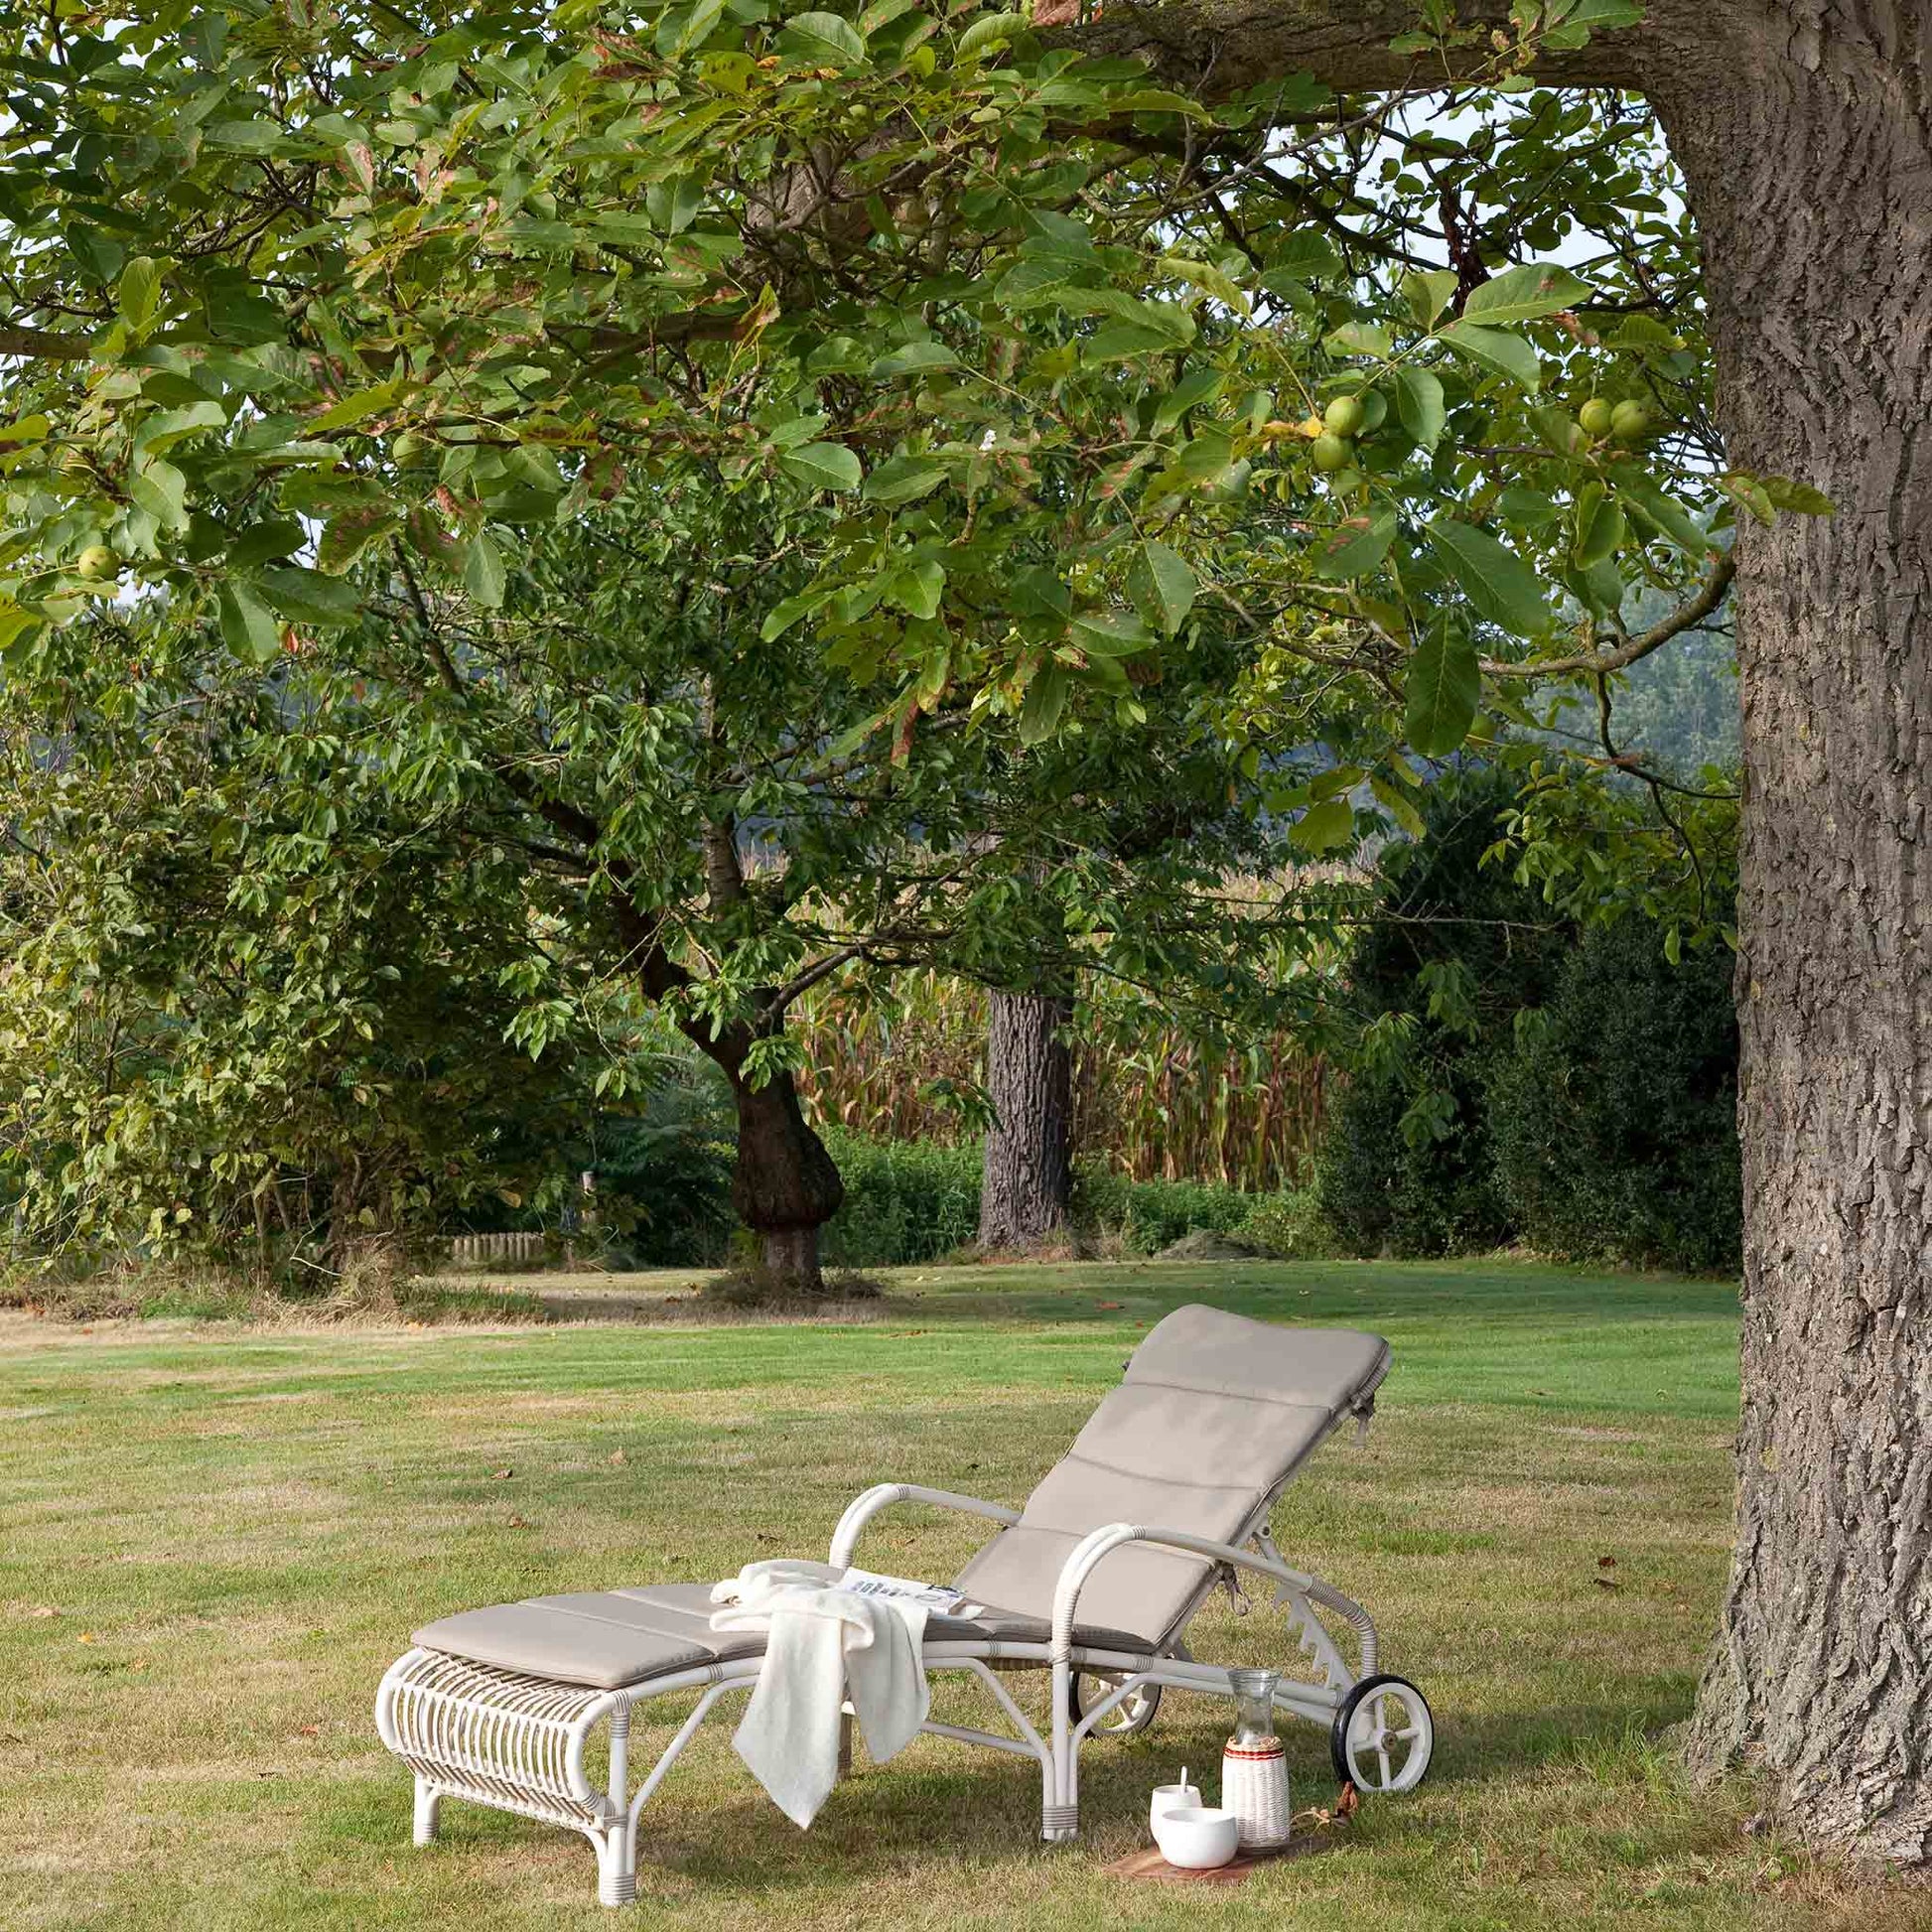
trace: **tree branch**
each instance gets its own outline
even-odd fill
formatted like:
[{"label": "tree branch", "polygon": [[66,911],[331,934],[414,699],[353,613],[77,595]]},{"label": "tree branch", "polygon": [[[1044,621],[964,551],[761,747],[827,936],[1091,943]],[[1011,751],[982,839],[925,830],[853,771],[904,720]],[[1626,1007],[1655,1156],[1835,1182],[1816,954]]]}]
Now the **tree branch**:
[{"label": "tree branch", "polygon": [[[1413,0],[1194,0],[1194,4],[1138,5],[1132,0],[1109,0],[1098,22],[1049,34],[1088,53],[1140,54],[1165,72],[1178,76],[1213,66],[1213,92],[1218,98],[1281,75],[1306,72],[1342,91],[1372,91],[1449,83],[1486,72],[1496,58],[1488,34],[1510,26],[1508,0],[1458,0],[1456,23],[1472,35],[1467,44],[1439,55],[1396,54],[1390,43],[1417,28],[1420,14]],[[1631,31],[1595,36],[1582,49],[1544,52],[1531,70],[1536,79],[1554,84],[1643,86],[1647,54],[1655,49],[1648,25]],[[1651,0],[1652,11],[1678,11],[1669,0]]]},{"label": "tree branch", "polygon": [[33,359],[76,361],[88,359],[93,351],[84,338],[17,326],[0,327],[0,355],[20,356]]},{"label": "tree branch", "polygon": [[1601,677],[1626,669],[1713,614],[1725,599],[1735,573],[1734,555],[1727,551],[1721,556],[1700,592],[1648,630],[1609,651],[1587,653],[1551,660],[1521,662],[1481,659],[1483,673],[1499,678],[1538,679],[1556,676]]}]

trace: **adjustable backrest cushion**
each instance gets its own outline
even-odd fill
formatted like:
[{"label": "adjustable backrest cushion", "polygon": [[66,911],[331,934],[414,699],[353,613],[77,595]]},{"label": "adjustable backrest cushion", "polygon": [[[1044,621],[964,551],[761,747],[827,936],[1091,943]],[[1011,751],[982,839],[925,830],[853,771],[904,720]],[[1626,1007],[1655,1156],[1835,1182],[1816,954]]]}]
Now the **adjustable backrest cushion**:
[{"label": "adjustable backrest cushion", "polygon": [[[1177,1530],[1227,1543],[1248,1532],[1260,1508],[1351,1407],[1365,1401],[1386,1372],[1390,1350],[1382,1337],[1351,1330],[1283,1327],[1192,1305],[1166,1316],[1140,1344],[1119,1387],[1107,1396],[1063,1458],[1034,1491],[1021,1520],[976,1554],[956,1582],[970,1597],[1011,1610],[1050,1617],[1055,1585],[1067,1555],[1092,1529],[1116,1522]],[[1199,1557],[1145,1544],[1124,1546],[1096,1567],[1078,1600],[1078,1621],[1132,1631],[1154,1645],[1169,1637],[1191,1607],[1212,1565]]]}]

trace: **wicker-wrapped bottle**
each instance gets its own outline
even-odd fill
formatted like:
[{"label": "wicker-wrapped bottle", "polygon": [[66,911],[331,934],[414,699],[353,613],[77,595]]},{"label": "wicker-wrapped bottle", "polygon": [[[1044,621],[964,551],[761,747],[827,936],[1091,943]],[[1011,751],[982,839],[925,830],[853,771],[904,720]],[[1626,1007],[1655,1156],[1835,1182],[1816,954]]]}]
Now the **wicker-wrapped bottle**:
[{"label": "wicker-wrapped bottle", "polygon": [[1223,1752],[1221,1803],[1237,1820],[1239,1849],[1244,1853],[1273,1852],[1288,1845],[1291,1833],[1291,1806],[1284,1747],[1275,1729],[1274,1695],[1281,1673],[1264,1669],[1239,1669],[1228,1672],[1236,1704],[1236,1726]]}]

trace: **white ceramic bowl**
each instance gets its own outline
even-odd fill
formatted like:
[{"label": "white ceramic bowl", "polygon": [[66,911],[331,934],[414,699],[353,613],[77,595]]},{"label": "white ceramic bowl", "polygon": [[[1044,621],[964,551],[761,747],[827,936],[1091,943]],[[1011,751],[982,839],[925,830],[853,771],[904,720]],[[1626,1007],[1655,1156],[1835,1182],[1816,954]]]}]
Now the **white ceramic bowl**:
[{"label": "white ceramic bowl", "polygon": [[1168,1863],[1183,1869],[1210,1869],[1229,1863],[1237,1854],[1238,1822],[1232,1811],[1196,1806],[1171,1808],[1159,1815],[1155,1825],[1156,1840]]},{"label": "white ceramic bowl", "polygon": [[1149,1815],[1150,1830],[1158,1836],[1159,1821],[1165,1812],[1173,1809],[1200,1808],[1201,1796],[1198,1788],[1190,1784],[1175,1784],[1157,1787],[1152,1794]]}]

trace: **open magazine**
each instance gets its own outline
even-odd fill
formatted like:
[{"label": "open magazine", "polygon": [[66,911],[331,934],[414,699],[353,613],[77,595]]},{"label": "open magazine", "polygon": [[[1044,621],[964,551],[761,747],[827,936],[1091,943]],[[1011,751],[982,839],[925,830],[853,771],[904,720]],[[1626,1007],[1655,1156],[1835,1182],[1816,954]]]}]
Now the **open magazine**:
[{"label": "open magazine", "polygon": [[[846,1570],[837,1587],[841,1589],[863,1595],[913,1599],[940,1614],[960,1614],[965,1603],[962,1593],[950,1587],[930,1585],[922,1582],[872,1572],[855,1567]],[[971,1614],[969,1606],[963,1612]]]}]

